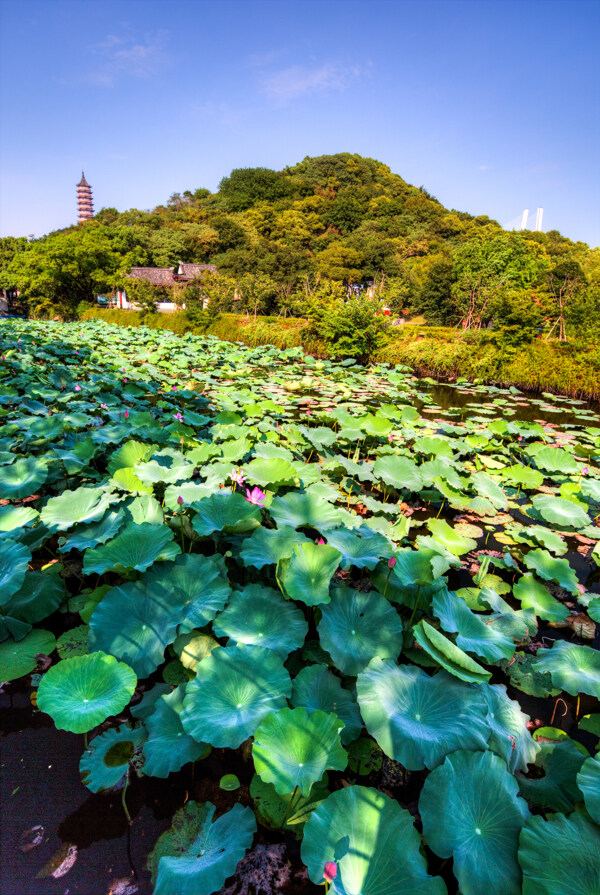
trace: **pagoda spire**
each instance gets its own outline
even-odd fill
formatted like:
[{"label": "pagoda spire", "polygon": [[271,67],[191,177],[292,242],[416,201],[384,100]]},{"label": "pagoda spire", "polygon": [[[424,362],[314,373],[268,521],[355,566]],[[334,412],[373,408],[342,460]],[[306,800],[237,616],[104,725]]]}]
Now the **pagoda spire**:
[{"label": "pagoda spire", "polygon": [[78,220],[80,222],[88,220],[92,218],[94,214],[92,200],[92,192],[91,187],[85,178],[83,170],[81,180],[77,185]]}]

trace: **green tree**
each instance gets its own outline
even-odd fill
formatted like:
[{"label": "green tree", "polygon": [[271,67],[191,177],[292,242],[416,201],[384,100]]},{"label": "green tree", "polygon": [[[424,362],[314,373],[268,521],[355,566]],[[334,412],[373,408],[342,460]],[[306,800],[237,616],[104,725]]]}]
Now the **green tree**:
[{"label": "green tree", "polygon": [[258,167],[234,169],[229,176],[223,178],[219,184],[219,192],[226,200],[228,208],[232,211],[242,211],[261,201],[267,201],[272,202],[290,195],[291,191],[290,185],[281,173],[267,168]]},{"label": "green tree", "polygon": [[427,322],[437,325],[452,325],[455,321],[455,306],[452,288],[456,278],[453,265],[451,259],[444,259],[432,265],[422,287],[417,296],[415,303],[416,309],[424,315]]}]

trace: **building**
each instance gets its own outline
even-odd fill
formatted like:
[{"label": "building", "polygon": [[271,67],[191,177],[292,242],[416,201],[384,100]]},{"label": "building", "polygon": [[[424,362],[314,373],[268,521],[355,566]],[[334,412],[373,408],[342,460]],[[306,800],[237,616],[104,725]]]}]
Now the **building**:
[{"label": "building", "polygon": [[80,181],[77,185],[78,222],[83,222],[92,219],[94,215],[92,197],[91,187],[85,178],[82,170],[82,176]]},{"label": "building", "polygon": [[[126,278],[144,280],[158,288],[162,287],[171,288],[174,293],[178,285],[183,286],[201,278],[209,272],[217,272],[216,266],[211,264],[185,263],[179,263],[176,268],[133,267]],[[126,289],[117,289],[111,305],[125,309],[131,309],[132,303],[128,300]],[[169,302],[158,302],[156,308],[160,311],[171,312],[176,310],[178,306],[173,300]]]}]

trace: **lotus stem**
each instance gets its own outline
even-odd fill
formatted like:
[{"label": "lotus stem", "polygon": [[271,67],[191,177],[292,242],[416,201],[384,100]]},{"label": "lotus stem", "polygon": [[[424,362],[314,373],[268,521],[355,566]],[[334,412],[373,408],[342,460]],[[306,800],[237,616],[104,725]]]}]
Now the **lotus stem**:
[{"label": "lotus stem", "polygon": [[388,572],[387,578],[385,584],[383,592],[383,595],[385,598],[387,594],[387,590],[392,570],[392,567],[389,567]]},{"label": "lotus stem", "polygon": [[293,791],[288,804],[281,826],[282,830],[284,828],[290,813],[296,794],[299,790],[299,786],[297,784]]},{"label": "lotus stem", "polygon": [[85,751],[89,751],[88,737],[88,733],[87,731],[83,733],[84,740]]},{"label": "lotus stem", "polygon": [[575,720],[578,721],[580,709],[580,702],[581,694],[578,694],[577,698],[576,709],[576,713]]},{"label": "lotus stem", "polygon": [[131,816],[128,809],[126,801],[126,794],[129,782],[129,769],[126,774],[125,783],[122,792],[121,800],[122,806],[129,826],[131,826],[132,822]]},{"label": "lotus stem", "polygon": [[436,519],[439,518],[440,514],[441,514],[443,509],[445,505],[445,500],[442,500],[442,502],[440,508],[436,517]]},{"label": "lotus stem", "polygon": [[416,612],[419,602],[420,595],[421,585],[418,585],[417,595],[415,601],[412,613],[410,619],[408,627],[407,632],[411,629],[412,625]]},{"label": "lotus stem", "polygon": [[181,547],[182,553],[185,553],[184,539],[183,524],[183,514],[180,518],[180,525],[181,543]]}]

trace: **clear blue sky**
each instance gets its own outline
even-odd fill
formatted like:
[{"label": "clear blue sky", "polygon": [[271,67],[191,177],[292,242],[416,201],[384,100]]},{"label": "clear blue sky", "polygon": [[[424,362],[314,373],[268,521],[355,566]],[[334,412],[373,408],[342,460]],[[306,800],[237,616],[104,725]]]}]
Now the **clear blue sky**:
[{"label": "clear blue sky", "polygon": [[557,229],[572,238],[600,245],[600,118],[598,48],[600,40],[600,4],[584,0],[264,0],[2,0],[2,109],[0,205],[2,235],[37,235],[69,225],[76,219],[75,186],[83,169],[93,188],[95,207],[149,208],[166,201],[173,192],[204,187],[215,190],[220,179],[234,167],[265,166],[279,169],[306,156],[348,151],[380,159],[411,184],[423,185],[446,206],[493,217],[506,226],[526,208],[544,207],[544,229]]}]

